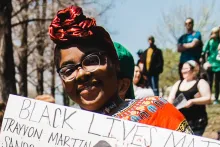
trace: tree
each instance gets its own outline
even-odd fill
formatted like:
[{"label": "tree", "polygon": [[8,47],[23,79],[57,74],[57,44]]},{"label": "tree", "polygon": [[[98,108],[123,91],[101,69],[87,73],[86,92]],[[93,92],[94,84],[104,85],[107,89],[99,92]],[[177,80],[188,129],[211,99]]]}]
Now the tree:
[{"label": "tree", "polygon": [[216,27],[216,21],[211,18],[212,14],[215,4],[215,0],[209,1],[205,3],[205,1],[203,0],[203,2],[200,1],[200,2],[197,7],[198,10],[193,10],[192,5],[180,5],[176,7],[172,8],[171,8],[169,12],[162,12],[162,19],[158,26],[154,35],[157,39],[159,45],[164,47],[165,48],[171,48],[175,49],[176,47],[177,41],[180,36],[185,32],[184,22],[186,18],[191,17],[193,18],[195,22],[195,27],[194,25],[195,30],[199,30],[201,32],[204,42],[209,37],[211,30],[215,25]]},{"label": "tree", "polygon": [[[36,88],[37,94],[50,93],[55,96],[55,89],[57,94],[62,94],[61,85],[56,78],[55,69],[53,62],[53,52],[54,46],[47,34],[48,27],[57,10],[61,9],[70,5],[77,5],[82,7],[87,16],[98,17],[104,15],[107,10],[111,9],[114,0],[108,0],[104,2],[101,0],[50,0],[19,0],[21,1],[14,0],[0,1],[0,41],[1,39],[0,50],[0,97],[7,100],[8,94],[11,93],[16,94],[16,83],[20,95],[25,96],[29,96],[27,91],[31,89],[31,97],[34,97],[35,90],[32,89]],[[16,63],[13,61],[15,56]],[[15,77],[15,71],[17,72]],[[15,55],[13,55],[15,51]]]},{"label": "tree", "polygon": [[[37,94],[39,95],[43,94],[44,90],[44,58],[45,44],[44,42],[46,34],[45,29],[46,31],[45,22],[46,21],[39,21],[35,24],[38,26],[36,27],[39,33],[37,35],[37,48],[36,46],[38,53],[38,57],[37,55],[38,60],[36,60],[37,62],[37,87],[36,85],[37,90]],[[40,20],[40,18],[44,20],[46,19],[46,15],[47,1],[45,0],[43,0],[43,4],[42,11],[40,11],[39,4],[39,2],[37,2],[37,16]]]},{"label": "tree", "polygon": [[0,1],[0,99],[2,99],[6,102],[9,95],[10,94],[15,94],[17,93],[16,89],[15,72],[14,60],[13,53],[12,39],[11,32],[11,21],[12,5],[11,0],[6,0],[8,1]]},{"label": "tree", "polygon": [[[23,96],[28,96],[28,89],[27,72],[28,54],[28,22],[25,23],[21,24],[22,32],[24,33],[21,33],[21,45],[18,52],[17,51],[18,55],[19,62],[17,68],[18,66],[18,70],[20,79],[18,82],[19,94]],[[28,20],[28,7],[27,0],[24,0],[23,3],[24,13],[22,15],[22,19],[24,20]]]},{"label": "tree", "polygon": [[166,95],[166,89],[171,86],[178,80],[179,80],[178,67],[179,58],[179,54],[171,49],[166,49],[164,50],[163,51],[164,65],[164,69],[162,74],[160,76],[160,87],[162,91],[163,96],[164,95]]}]

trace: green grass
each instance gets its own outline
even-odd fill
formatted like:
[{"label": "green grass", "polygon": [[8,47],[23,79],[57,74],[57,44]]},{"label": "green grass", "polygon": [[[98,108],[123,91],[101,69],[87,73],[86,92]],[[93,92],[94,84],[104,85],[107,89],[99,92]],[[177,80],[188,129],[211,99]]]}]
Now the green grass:
[{"label": "green grass", "polygon": [[220,106],[219,104],[215,105],[211,104],[212,105],[207,105],[206,109],[208,114],[208,124],[206,128],[205,132],[203,136],[210,138],[216,139],[217,137],[217,132],[220,131]]}]

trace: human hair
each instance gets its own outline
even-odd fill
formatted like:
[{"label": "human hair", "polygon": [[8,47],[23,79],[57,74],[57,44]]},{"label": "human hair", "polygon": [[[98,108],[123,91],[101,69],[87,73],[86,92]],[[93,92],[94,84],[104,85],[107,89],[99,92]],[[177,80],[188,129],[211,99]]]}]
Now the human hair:
[{"label": "human hair", "polygon": [[154,44],[155,40],[153,36],[149,36],[148,40],[151,40]]},{"label": "human hair", "polygon": [[199,72],[200,74],[200,69],[199,65],[196,61],[192,60],[190,60],[186,62],[183,64],[188,64],[190,67],[190,71],[191,69],[194,78],[196,79],[201,78]]},{"label": "human hair", "polygon": [[54,52],[54,61],[57,69],[58,67],[59,69],[59,63],[61,58],[60,49],[64,49],[72,46],[79,47],[88,47],[97,48],[102,50],[107,53],[108,56],[111,60],[116,66],[118,71],[119,67],[119,63],[116,51],[115,50],[114,46],[109,34],[103,27],[99,26],[96,25],[96,23],[95,19],[86,17],[83,13],[82,8],[81,8],[77,6],[71,6],[69,7],[64,9],[57,12],[57,14],[51,23],[50,27],[49,28],[49,34],[51,39],[56,45]]},{"label": "human hair", "polygon": [[1,128],[2,123],[5,110],[6,106],[7,105],[3,102],[0,102],[0,130]]},{"label": "human hair", "polygon": [[194,25],[194,19],[190,17],[188,17],[185,19],[185,23],[187,19],[188,21],[188,19],[191,20],[193,25]]},{"label": "human hair", "polygon": [[219,34],[220,32],[220,28],[219,27],[215,27],[213,28],[212,28],[210,36],[210,38],[220,38]]},{"label": "human hair", "polygon": [[[143,74],[140,70],[140,78],[137,84],[136,85],[136,86],[144,88],[145,87],[148,88],[149,86],[148,87],[148,83],[147,79],[145,79]],[[140,69],[141,68],[137,65],[134,66]],[[147,87],[146,86],[147,84]]]}]

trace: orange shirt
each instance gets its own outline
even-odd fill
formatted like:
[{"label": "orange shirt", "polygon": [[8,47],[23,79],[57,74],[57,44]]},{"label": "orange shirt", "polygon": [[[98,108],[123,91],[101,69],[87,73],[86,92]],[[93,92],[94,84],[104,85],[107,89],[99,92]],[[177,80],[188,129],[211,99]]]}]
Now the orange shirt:
[{"label": "orange shirt", "polygon": [[152,96],[154,97],[149,97],[142,99],[131,100],[128,106],[122,110],[113,115],[115,117],[123,119],[141,123],[154,126],[178,131],[183,132],[190,134],[194,134],[193,133],[185,118],[184,117],[181,112],[178,111],[172,104],[168,103],[165,99],[157,97],[158,96]]}]

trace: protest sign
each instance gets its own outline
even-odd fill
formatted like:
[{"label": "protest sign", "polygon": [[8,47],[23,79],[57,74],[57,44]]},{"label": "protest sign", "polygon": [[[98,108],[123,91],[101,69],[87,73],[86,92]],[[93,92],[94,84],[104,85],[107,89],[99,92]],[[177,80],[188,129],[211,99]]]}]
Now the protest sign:
[{"label": "protest sign", "polygon": [[220,147],[220,143],[219,141],[186,134],[170,130],[124,120],[90,112],[72,108],[44,102],[18,96],[10,95],[4,117],[1,129],[0,144],[1,147],[149,147]]}]

